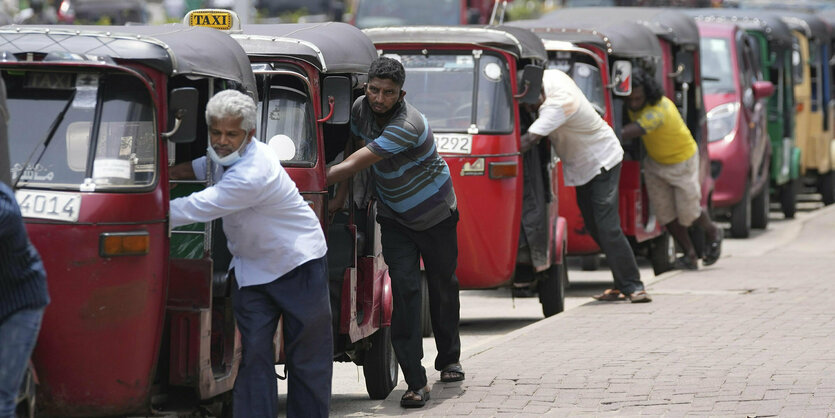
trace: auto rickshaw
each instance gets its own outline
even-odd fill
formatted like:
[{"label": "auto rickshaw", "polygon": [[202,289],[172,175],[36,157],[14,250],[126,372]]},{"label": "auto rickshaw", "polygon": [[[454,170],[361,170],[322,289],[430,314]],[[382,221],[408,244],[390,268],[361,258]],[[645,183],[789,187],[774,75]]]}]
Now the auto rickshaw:
[{"label": "auto rickshaw", "polygon": [[[510,24],[529,29],[542,39],[549,56],[547,67],[559,69],[569,74],[608,124],[619,134],[623,124],[625,98],[629,93],[629,89],[624,89],[624,65],[645,68],[652,72],[661,65],[662,56],[660,44],[654,34],[644,26],[631,22],[610,22],[600,19],[596,23],[584,22],[573,25],[560,19],[548,20],[542,19],[511,22]],[[619,191],[621,228],[639,253],[648,255],[656,271],[667,271],[671,266],[675,256],[672,238],[656,220],[649,206],[641,174],[640,155],[626,152],[622,164]],[[582,216],[577,205],[575,188],[564,185],[561,169],[557,171],[560,196],[559,213],[567,219],[569,236],[567,254],[583,257],[583,268],[589,270],[597,268],[597,258],[602,251],[586,229]],[[634,152],[640,152],[640,142]]]},{"label": "auto rickshaw", "polygon": [[730,220],[730,234],[736,238],[747,238],[752,228],[763,229],[768,225],[770,207],[769,173],[771,149],[767,131],[766,97],[773,93],[773,83],[763,80],[764,67],[761,62],[752,38],[741,28],[733,24],[698,22],[701,41],[702,70],[705,102],[707,111],[709,151],[712,165],[721,167],[716,178],[716,186],[712,198],[712,217]]},{"label": "auto rickshaw", "polygon": [[[556,184],[551,178],[549,144],[524,157],[520,152],[520,103],[536,103],[541,89],[542,68],[547,56],[540,40],[529,31],[514,27],[492,26],[415,26],[364,29],[381,54],[398,59],[403,63],[407,74],[404,87],[406,99],[425,115],[433,132],[437,149],[449,166],[461,215],[458,227],[458,265],[456,273],[461,289],[486,289],[512,285],[514,278],[535,281],[545,317],[556,314],[564,310],[564,287],[568,276],[563,264],[566,237],[564,220],[557,215]],[[525,181],[531,194],[540,198],[541,217],[523,225],[522,220]],[[533,260],[532,249],[543,256],[540,260]],[[424,335],[428,335],[428,319],[424,318]],[[525,172],[526,163],[531,171]]]},{"label": "auto rickshaw", "polygon": [[244,50],[226,34],[205,28],[170,25],[153,27],[131,26],[9,26],[0,28],[3,59],[0,70],[8,89],[11,176],[31,240],[41,254],[48,274],[51,300],[32,359],[38,380],[38,410],[47,415],[76,416],[105,416],[152,413],[163,410],[227,405],[242,353],[231,312],[228,282],[213,280],[213,270],[225,270],[211,223],[191,232],[201,240],[200,250],[190,259],[171,252],[177,238],[169,230],[169,164],[190,155],[189,149],[205,151],[208,135],[202,116],[207,99],[218,89],[235,88],[255,96],[256,84]]},{"label": "auto rickshaw", "polygon": [[[702,207],[708,208],[714,185],[710,175],[706,141],[707,135],[703,105],[699,64],[699,40],[697,27],[689,17],[677,11],[657,8],[623,7],[567,8],[554,11],[537,20],[537,25],[555,29],[587,29],[605,25],[614,26],[633,23],[642,25],[656,36],[661,53],[657,66],[647,69],[656,74],[665,90],[665,94],[676,104],[697,143],[700,157],[700,171],[699,175],[702,192]],[[673,241],[666,232],[661,232],[660,239],[649,245],[636,245],[637,252],[647,254],[653,262],[653,270],[657,275],[671,269],[675,256],[675,249]],[[633,158],[640,160],[644,152],[641,143],[625,144],[625,150]],[[703,236],[694,230],[692,234],[698,253],[702,252]],[[626,214],[629,225],[637,218],[633,215]],[[623,113],[619,113],[616,123],[623,123]],[[615,125],[617,134],[621,126]],[[641,243],[633,238],[633,244]],[[640,239],[636,234],[629,237]]]},{"label": "auto rickshaw", "polygon": [[374,399],[384,399],[397,384],[398,368],[390,341],[392,298],[387,266],[383,260],[376,217],[376,201],[364,202],[363,206],[352,205],[329,221],[327,208],[329,198],[325,173],[326,163],[342,150],[349,135],[350,108],[366,79],[366,74],[377,53],[371,41],[357,28],[348,24],[335,22],[303,24],[257,24],[241,26],[237,15],[229,10],[193,10],[184,17],[184,23],[201,26],[206,22],[228,22],[229,26],[220,28],[228,31],[249,56],[259,91],[257,138],[271,146],[301,193],[318,215],[327,237],[331,300],[334,321],[335,361],[352,361],[362,366],[368,393]]},{"label": "auto rickshaw", "polygon": [[[824,60],[823,64],[822,77],[826,77],[828,81],[825,85],[823,94],[825,98],[829,98],[822,104],[826,108],[824,122],[831,132],[831,136],[835,139],[835,130],[832,126],[835,121],[835,63],[831,62],[835,53],[835,24],[835,9],[824,9],[815,14],[826,22],[830,28],[831,34],[830,41],[828,47],[830,55],[830,59],[828,63]],[[819,190],[820,190],[824,204],[831,204],[830,197],[830,185],[835,186],[835,170],[831,170],[828,174],[823,176],[820,180]],[[822,149],[821,153],[828,153],[829,161],[835,161],[835,145],[827,151]],[[835,191],[831,198],[835,201]]]},{"label": "auto rickshaw", "polygon": [[835,139],[832,125],[833,109],[829,107],[831,86],[829,63],[832,56],[830,48],[832,42],[829,24],[814,15],[806,13],[781,11],[779,16],[791,29],[797,41],[799,60],[793,62],[795,70],[796,125],[795,130],[797,145],[801,152],[800,172],[804,183],[814,187],[820,194],[825,205],[835,203]]},{"label": "auto rickshaw", "polygon": [[[698,21],[735,24],[743,28],[755,41],[752,45],[764,69],[764,80],[773,82],[775,92],[768,100],[768,129],[771,145],[770,180],[771,196],[780,202],[781,209],[785,217],[790,218],[795,215],[800,172],[801,151],[795,144],[795,122],[794,72],[793,60],[795,44],[791,30],[777,15],[770,12],[753,10],[721,9],[695,9],[688,13]],[[722,167],[714,164],[711,169],[715,176],[719,175]]]}]

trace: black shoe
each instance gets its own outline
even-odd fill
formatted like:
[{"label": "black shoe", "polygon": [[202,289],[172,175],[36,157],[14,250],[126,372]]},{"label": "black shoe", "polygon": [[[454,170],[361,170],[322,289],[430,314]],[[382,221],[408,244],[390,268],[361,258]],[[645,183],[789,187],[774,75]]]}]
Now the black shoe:
[{"label": "black shoe", "polygon": [[703,258],[703,265],[708,266],[713,264],[720,258],[721,252],[721,246],[724,235],[723,229],[718,229],[718,232],[716,238],[713,242],[709,243],[705,251],[705,254]]},{"label": "black shoe", "polygon": [[698,270],[698,266],[697,259],[692,259],[686,256],[681,256],[674,261],[673,267],[674,269],[685,270]]}]

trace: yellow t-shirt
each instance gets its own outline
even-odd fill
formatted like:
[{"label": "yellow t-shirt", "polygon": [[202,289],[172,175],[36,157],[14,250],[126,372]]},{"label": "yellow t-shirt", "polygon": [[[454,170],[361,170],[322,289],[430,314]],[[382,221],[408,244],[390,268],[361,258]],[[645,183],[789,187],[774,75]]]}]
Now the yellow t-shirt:
[{"label": "yellow t-shirt", "polygon": [[655,161],[662,164],[676,164],[687,160],[697,152],[697,145],[693,137],[674,103],[664,95],[658,103],[646,106],[638,112],[629,111],[629,117],[644,129],[645,133],[642,138],[648,154]]}]

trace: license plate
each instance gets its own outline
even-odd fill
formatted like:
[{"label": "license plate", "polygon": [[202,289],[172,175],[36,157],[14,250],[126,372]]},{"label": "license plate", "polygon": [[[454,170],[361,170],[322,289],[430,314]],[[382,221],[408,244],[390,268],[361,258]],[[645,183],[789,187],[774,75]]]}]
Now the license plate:
[{"label": "license plate", "polygon": [[70,222],[74,222],[78,220],[81,202],[81,195],[76,193],[65,193],[38,191],[19,190],[15,194],[18,203],[23,217],[58,220]]},{"label": "license plate", "polygon": [[441,153],[471,154],[472,146],[472,136],[468,134],[436,134],[434,135],[438,152]]}]

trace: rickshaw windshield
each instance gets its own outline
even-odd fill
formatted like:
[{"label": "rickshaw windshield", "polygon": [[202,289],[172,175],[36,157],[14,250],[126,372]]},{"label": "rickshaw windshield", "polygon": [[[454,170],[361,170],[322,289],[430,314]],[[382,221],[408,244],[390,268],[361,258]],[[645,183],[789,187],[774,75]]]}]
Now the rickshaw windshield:
[{"label": "rickshaw windshield", "polygon": [[423,0],[419,1],[409,0],[363,0],[357,3],[355,19],[355,25],[360,28],[386,26],[425,25],[457,25],[461,23],[461,0]]},{"label": "rickshaw windshield", "polygon": [[[407,73],[406,79],[403,89],[407,92],[406,100],[413,105],[426,116],[434,132],[464,132],[474,123],[480,133],[507,133],[512,131],[513,119],[509,74],[506,66],[498,56],[484,54],[475,59],[472,54],[458,55],[399,55]],[[476,88],[477,81],[477,90],[475,104],[473,92]],[[473,106],[475,106],[475,121],[473,117]]]},{"label": "rickshaw windshield", "polygon": [[[19,187],[93,191],[105,191],[146,188],[155,183],[157,168],[156,130],[152,102],[149,91],[141,81],[132,75],[109,72],[83,72],[75,73],[56,71],[4,70],[2,74],[8,88],[8,95],[11,172],[13,181],[20,177]],[[65,113],[52,138],[47,138],[51,125],[59,119],[65,108]],[[48,144],[39,160],[41,146]],[[95,142],[90,140],[95,135]]]},{"label": "rickshaw windshield", "polygon": [[732,60],[729,41],[727,39],[702,37],[700,42],[702,69],[702,81],[705,94],[731,93],[736,90],[733,77]]},{"label": "rickshaw windshield", "polygon": [[317,148],[317,141],[313,107],[309,96],[304,88],[303,84],[297,76],[283,75],[264,75],[257,78],[263,100],[258,103],[257,120],[258,131],[256,136],[272,148],[284,166],[312,167],[316,164]]},{"label": "rickshaw windshield", "polygon": [[578,62],[573,65],[571,72],[571,77],[579,88],[590,102],[596,111],[602,116],[605,112],[605,98],[603,85],[600,71],[596,66],[585,63]]}]

